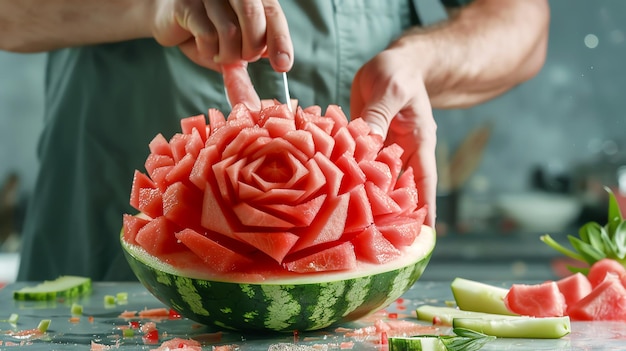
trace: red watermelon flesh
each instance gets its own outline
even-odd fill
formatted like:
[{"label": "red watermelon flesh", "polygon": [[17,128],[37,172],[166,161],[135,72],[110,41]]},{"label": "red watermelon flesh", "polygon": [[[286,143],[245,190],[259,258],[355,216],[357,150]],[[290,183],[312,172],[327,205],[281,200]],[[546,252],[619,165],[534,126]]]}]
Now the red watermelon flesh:
[{"label": "red watermelon flesh", "polygon": [[[347,120],[339,106],[329,106],[325,116],[319,106],[304,108],[294,106],[294,113],[278,102],[263,101],[261,111],[250,111],[242,104],[235,106],[227,119],[219,110],[209,109],[208,117],[197,115],[181,120],[181,130],[168,141],[159,133],[149,144],[150,153],[145,162],[146,174],[137,170],[133,181],[130,204],[149,217],[139,220],[124,216],[124,241],[141,246],[150,253],[182,269],[192,262],[200,262],[208,272],[218,274],[229,272],[245,274],[270,270],[272,274],[294,274],[356,269],[359,264],[383,264],[401,256],[403,248],[411,245],[419,233],[426,209],[417,205],[418,196],[411,168],[402,169],[402,149],[396,145],[384,146],[382,138],[371,133],[368,125],[361,119]],[[196,259],[185,259],[185,252]],[[254,269],[249,263],[255,261]]]},{"label": "red watermelon flesh", "polygon": [[596,287],[606,279],[607,275],[612,274],[616,276],[626,275],[626,268],[619,262],[613,259],[608,258],[604,258],[592,264],[587,275],[587,277],[592,287]]},{"label": "red watermelon flesh", "polygon": [[176,237],[171,234],[181,230],[176,225],[164,217],[161,216],[151,220],[140,228],[135,237],[135,241],[149,253],[157,257],[161,255],[177,251],[182,249],[180,244],[178,244]]},{"label": "red watermelon flesh", "polygon": [[626,289],[617,277],[610,277],[599,284],[586,296],[568,309],[568,314],[572,320],[607,320],[626,321]]},{"label": "red watermelon flesh", "polygon": [[563,278],[557,281],[556,282],[560,292],[562,293],[565,299],[565,302],[568,307],[568,312],[570,306],[572,306],[590,293],[592,289],[591,283],[589,281],[586,276],[579,272]]},{"label": "red watermelon flesh", "polygon": [[560,291],[556,282],[551,281],[539,284],[513,284],[504,298],[504,302],[506,306],[510,311],[520,315],[539,317],[555,317],[564,316],[566,311],[566,305],[564,296]]},{"label": "red watermelon flesh", "polygon": [[133,244],[137,244],[135,238],[138,232],[143,226],[149,222],[149,220],[141,217],[129,215],[130,214],[123,214],[123,233],[124,239],[128,242]]}]

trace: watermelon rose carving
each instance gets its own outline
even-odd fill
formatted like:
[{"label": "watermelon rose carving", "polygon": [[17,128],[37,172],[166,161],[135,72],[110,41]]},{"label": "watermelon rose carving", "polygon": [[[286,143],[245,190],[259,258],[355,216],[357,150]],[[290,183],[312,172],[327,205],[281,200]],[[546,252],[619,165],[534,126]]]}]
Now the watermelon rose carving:
[{"label": "watermelon rose carving", "polygon": [[289,274],[352,270],[362,263],[384,264],[401,256],[403,248],[411,245],[419,234],[426,212],[425,207],[418,207],[418,196],[411,168],[403,169],[400,157],[403,150],[395,144],[384,146],[381,137],[371,133],[367,124],[359,117],[349,122],[339,106],[329,105],[324,114],[319,106],[303,108],[294,106],[294,113],[284,104],[265,101],[261,111],[251,111],[241,104],[234,107],[228,118],[214,108],[208,111],[208,124],[204,114],[181,120],[182,131],[168,140],[159,133],[150,144],[150,153],[145,164],[146,173],[135,171],[130,204],[144,216],[124,215],[124,241],[141,246],[149,253],[179,267],[202,265],[204,269],[216,274],[259,271],[283,272]]}]

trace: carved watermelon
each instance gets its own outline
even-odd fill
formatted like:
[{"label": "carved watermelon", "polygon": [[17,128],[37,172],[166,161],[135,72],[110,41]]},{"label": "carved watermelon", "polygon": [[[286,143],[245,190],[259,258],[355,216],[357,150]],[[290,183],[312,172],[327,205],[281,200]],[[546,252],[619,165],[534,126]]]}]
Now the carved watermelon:
[{"label": "carved watermelon", "polygon": [[181,120],[182,131],[168,140],[159,133],[149,145],[150,153],[145,162],[145,172],[135,171],[130,202],[142,215],[125,215],[121,239],[130,264],[138,277],[154,295],[189,318],[227,328],[267,330],[306,330],[323,328],[340,321],[354,320],[385,306],[406,291],[423,272],[436,241],[432,229],[422,226],[427,209],[419,206],[412,169],[402,170],[401,148],[396,145],[384,146],[381,137],[371,134],[367,124],[361,119],[348,120],[339,107],[330,105],[323,116],[320,107],[296,108],[293,114],[287,105],[264,102],[262,111],[252,111],[238,104],[227,118],[217,110],[209,109],[208,120],[202,114]]}]

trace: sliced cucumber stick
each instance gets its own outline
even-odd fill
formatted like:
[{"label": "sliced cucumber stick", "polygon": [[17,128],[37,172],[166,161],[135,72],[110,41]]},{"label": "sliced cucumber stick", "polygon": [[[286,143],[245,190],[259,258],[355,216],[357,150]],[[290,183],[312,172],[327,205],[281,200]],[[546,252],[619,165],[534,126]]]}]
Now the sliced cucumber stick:
[{"label": "sliced cucumber stick", "polygon": [[513,317],[496,319],[480,318],[468,318],[462,317],[453,319],[453,327],[457,328],[465,328],[480,332],[489,335],[505,338],[531,338],[554,339],[560,338],[570,333],[571,326],[569,317],[531,317],[515,316]]},{"label": "sliced cucumber stick", "polygon": [[416,310],[418,320],[434,323],[436,320],[436,324],[452,326],[452,322],[454,318],[485,318],[492,319],[509,318],[514,316],[480,312],[460,310],[460,309],[452,307],[444,307],[428,305],[421,305]]},{"label": "sliced cucumber stick", "polygon": [[538,317],[516,316],[486,313],[482,312],[466,311],[455,308],[426,305],[422,305],[416,309],[417,317],[420,320],[431,322],[435,319],[442,325],[450,325],[456,328],[464,328],[472,330],[492,336],[514,338],[560,338],[570,333],[571,327],[569,317]]},{"label": "sliced cucumber stick", "polygon": [[14,299],[19,300],[53,300],[59,297],[72,297],[81,295],[91,290],[91,279],[86,277],[74,276],[63,276],[51,281],[45,281],[35,286],[25,287],[19,290],[14,291]]},{"label": "sliced cucumber stick", "polygon": [[509,311],[505,305],[503,300],[508,292],[508,289],[462,278],[455,278],[451,284],[451,289],[455,300],[460,309],[468,311],[472,311],[498,314],[509,315],[516,315],[513,312]]}]

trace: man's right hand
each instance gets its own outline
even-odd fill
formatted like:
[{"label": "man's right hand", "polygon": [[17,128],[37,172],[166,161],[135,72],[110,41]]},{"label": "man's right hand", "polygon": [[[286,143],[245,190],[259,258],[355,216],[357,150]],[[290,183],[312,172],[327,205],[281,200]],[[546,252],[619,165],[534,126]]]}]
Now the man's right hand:
[{"label": "man's right hand", "polygon": [[262,57],[268,57],[273,68],[278,72],[285,72],[290,70],[293,64],[293,47],[286,18],[277,0],[156,0],[152,32],[155,39],[164,46],[178,46],[184,54],[197,64],[221,72],[223,65],[230,65],[256,61]]}]

